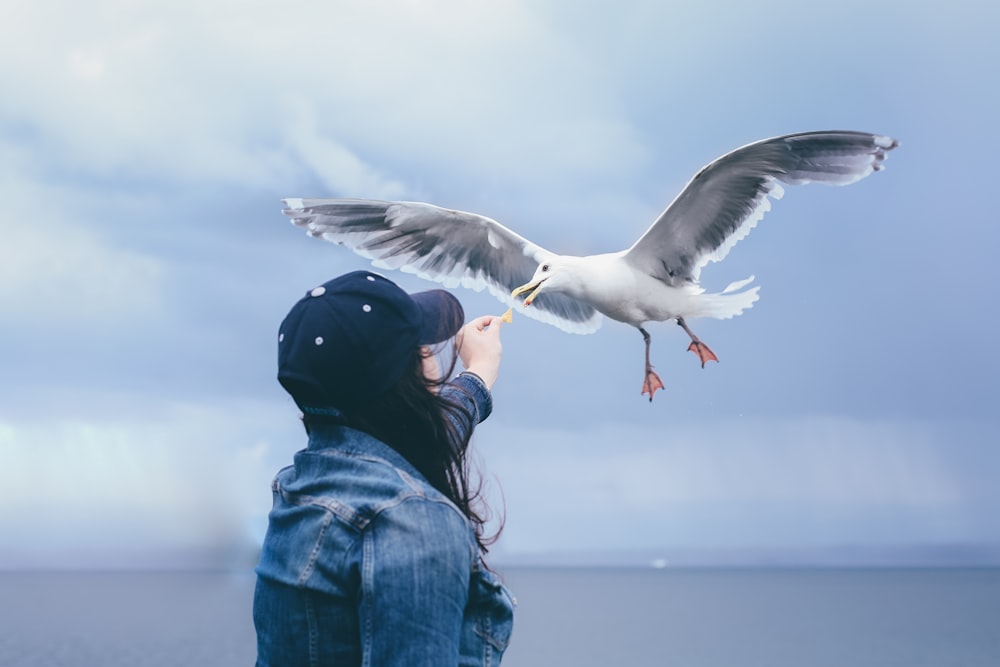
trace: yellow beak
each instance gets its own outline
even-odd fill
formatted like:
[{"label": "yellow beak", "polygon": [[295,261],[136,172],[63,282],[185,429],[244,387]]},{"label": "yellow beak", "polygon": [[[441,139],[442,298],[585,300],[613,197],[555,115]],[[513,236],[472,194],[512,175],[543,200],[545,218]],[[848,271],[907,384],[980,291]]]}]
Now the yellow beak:
[{"label": "yellow beak", "polygon": [[532,291],[524,300],[524,306],[530,306],[533,300],[535,295],[541,287],[543,280],[536,283],[528,283],[514,289],[511,293],[511,297],[516,297],[525,292]]}]

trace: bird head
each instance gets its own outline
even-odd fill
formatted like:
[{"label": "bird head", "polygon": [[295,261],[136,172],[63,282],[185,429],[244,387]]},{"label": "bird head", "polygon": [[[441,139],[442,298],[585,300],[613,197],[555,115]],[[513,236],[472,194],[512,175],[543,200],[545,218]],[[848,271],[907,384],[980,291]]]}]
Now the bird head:
[{"label": "bird head", "polygon": [[560,264],[558,260],[553,259],[544,261],[540,264],[529,282],[516,288],[511,292],[511,296],[515,297],[526,292],[531,292],[524,300],[524,306],[530,306],[544,288],[550,291],[559,291],[560,275]]}]

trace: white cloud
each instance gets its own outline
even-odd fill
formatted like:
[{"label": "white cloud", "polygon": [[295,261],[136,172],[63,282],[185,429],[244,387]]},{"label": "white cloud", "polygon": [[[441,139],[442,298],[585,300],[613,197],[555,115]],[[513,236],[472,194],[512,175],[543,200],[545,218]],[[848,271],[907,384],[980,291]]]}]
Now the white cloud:
[{"label": "white cloud", "polygon": [[[887,206],[879,221],[804,219],[796,228],[818,230],[785,250],[787,258],[810,256],[837,236],[874,255],[834,281],[851,299],[843,328],[811,332],[807,347],[783,351],[778,380],[749,362],[776,351],[748,346],[726,357],[727,373],[688,379],[686,368],[674,372],[670,408],[577,434],[570,410],[552,412],[552,429],[517,429],[496,416],[479,435],[484,454],[503,484],[511,511],[507,544],[511,550],[606,545],[628,547],[640,539],[740,541],[748,536],[741,523],[779,521],[764,530],[793,539],[817,530],[861,540],[877,534],[997,536],[996,497],[974,465],[959,469],[946,427],[888,420],[795,419],[679,425],[676,416],[735,411],[734,373],[758,373],[761,391],[787,412],[803,409],[793,395],[798,385],[821,406],[825,397],[864,413],[987,414],[992,346],[966,341],[980,353],[960,359],[934,355],[930,330],[901,317],[908,301],[855,278],[881,270],[903,282],[931,265],[957,265],[948,254],[917,247],[888,257],[881,249],[897,240],[893,220],[905,219],[933,243],[941,226],[904,195],[941,184],[941,174],[926,165],[957,163],[969,137],[983,141],[995,95],[959,77],[932,77],[912,91],[913,58],[946,72],[991,43],[985,34],[968,36],[965,6],[947,16],[945,38],[929,12],[895,15],[884,54],[800,47],[810,11],[775,2],[711,12],[660,2],[586,9],[567,2],[292,1],[287,3],[97,0],[90,2],[0,2],[0,300],[5,317],[39,336],[54,317],[108,336],[91,336],[59,358],[36,355],[47,367],[30,395],[63,402],[77,418],[40,427],[3,415],[3,459],[0,521],[12,521],[25,498],[45,489],[37,526],[60,526],[49,534],[66,545],[92,528],[116,540],[207,541],[216,526],[244,520],[197,470],[246,466],[247,484],[234,486],[232,497],[267,504],[266,480],[300,442],[293,418],[209,398],[213,405],[180,407],[166,415],[96,421],[88,401],[73,401],[80,376],[103,386],[132,371],[137,404],[165,391],[184,391],[258,362],[257,351],[218,355],[211,345],[249,338],[238,312],[271,308],[264,291],[299,293],[285,283],[309,261],[195,245],[227,235],[248,244],[270,242],[242,220],[196,220],[191,202],[208,200],[213,216],[222,216],[249,189],[283,190],[317,183],[332,195],[432,197],[443,205],[469,204],[558,251],[593,252],[627,246],[702,162],[775,128],[810,129],[818,122],[905,134],[899,158],[869,191]],[[587,424],[630,411],[614,403],[622,387],[632,390],[633,332],[616,326],[586,341],[564,341],[527,326],[510,330],[507,369],[522,368],[514,396],[540,396],[539,386],[588,409]],[[171,340],[138,371],[100,366],[123,341],[115,327],[127,322],[164,324],[151,334]],[[156,229],[114,236],[142,206],[136,195],[120,193],[137,182],[178,226],[171,248],[151,248]],[[733,346],[767,320],[777,335],[784,316],[809,321],[810,311],[776,313],[781,284],[771,283],[763,309],[728,333]],[[945,190],[964,192],[957,220],[983,220],[973,184],[991,170],[969,160]],[[866,364],[846,362],[861,319],[881,351]],[[197,498],[220,504],[220,523],[187,525]],[[287,425],[294,444],[286,452],[250,432]],[[356,259],[325,247],[315,266],[333,269]],[[850,24],[857,43],[871,43],[883,21]],[[871,7],[854,1],[835,12],[842,28]],[[252,275],[258,284],[227,303],[214,297]],[[570,387],[566,378],[615,377],[604,386]],[[962,265],[991,281],[986,257]],[[18,398],[27,393],[10,372],[4,391]],[[658,364],[675,364],[655,331]],[[817,513],[858,524],[826,527]],[[789,272],[787,290],[812,279]],[[204,323],[217,337],[199,336],[191,323]],[[975,438],[997,430],[987,423],[969,431]],[[36,534],[23,522],[18,537],[30,543]],[[803,296],[826,315],[832,303]],[[973,517],[971,493],[986,500]],[[903,158],[908,145],[928,159]],[[101,414],[129,413],[110,402]],[[651,534],[664,520],[677,531]],[[749,412],[773,408],[754,400]],[[689,165],[662,176],[668,164]]]},{"label": "white cloud", "polygon": [[40,561],[59,566],[73,565],[74,553],[94,553],[112,563],[119,552],[151,552],[156,549],[194,549],[214,553],[244,549],[250,554],[262,536],[271,502],[269,484],[271,477],[303,443],[301,426],[296,424],[294,411],[281,406],[244,402],[209,407],[187,404],[159,403],[156,415],[126,416],[100,420],[85,419],[27,422],[9,419],[0,421],[0,451],[5,464],[0,470],[0,526],[5,537],[0,553],[0,566],[33,553]]},{"label": "white cloud", "polygon": [[[492,182],[498,175],[522,184],[561,178],[567,172],[618,173],[644,153],[629,124],[621,122],[615,100],[589,53],[569,42],[520,3],[411,2],[355,3],[184,3],[161,6],[105,0],[83,6],[66,4],[59,22],[51,22],[45,5],[22,5],[0,39],[0,88],[9,91],[0,118],[31,128],[70,165],[105,171],[127,169],[185,182],[206,180],[267,186],[288,178],[305,163],[328,186],[398,193],[400,185],[370,164],[429,164],[458,178],[471,172]],[[301,98],[314,105],[316,120],[302,117]]]},{"label": "white cloud", "polygon": [[[516,554],[581,549],[623,550],[656,547],[739,547],[779,544],[899,543],[1000,539],[999,527],[987,509],[997,501],[991,473],[973,445],[948,440],[962,425],[822,418],[674,425],[669,430],[608,423],[586,430],[522,428],[495,418],[481,427],[476,441],[497,509],[501,487],[507,510],[507,526],[498,553]],[[209,406],[133,399],[140,409],[116,396],[88,400],[107,403],[96,418],[0,420],[0,528],[6,537],[0,565],[32,552],[53,565],[84,549],[111,560],[122,552],[163,547],[239,551],[245,559],[262,537],[270,504],[269,480],[306,441],[291,401],[218,401]]]},{"label": "white cloud", "polygon": [[155,259],[110,247],[85,229],[65,224],[58,238],[7,220],[3,225],[4,243],[0,250],[0,305],[9,316],[28,316],[46,319],[72,320],[79,326],[88,322],[100,322],[111,326],[116,320],[134,319],[139,315],[149,315],[156,312],[161,266]]},{"label": "white cloud", "polygon": [[106,64],[105,60],[101,54],[94,52],[90,52],[83,50],[74,50],[69,53],[68,62],[70,72],[80,78],[86,80],[96,80],[102,77],[106,70]]},{"label": "white cloud", "polygon": [[348,194],[381,199],[404,199],[408,192],[405,186],[383,174],[376,168],[368,164],[340,142],[319,132],[316,117],[318,113],[314,105],[303,99],[294,104],[290,99],[288,104],[292,111],[292,117],[287,124],[288,139],[297,156],[316,176],[330,193]]},{"label": "white cloud", "polygon": [[156,257],[119,247],[93,230],[86,219],[78,214],[89,198],[85,191],[33,183],[14,174],[14,165],[0,165],[0,196],[7,204],[0,216],[0,307],[15,322],[72,322],[75,329],[90,325],[113,326],[122,321],[138,322],[162,317],[163,263]]},{"label": "white cloud", "polygon": [[828,416],[771,420],[749,420],[681,434],[682,441],[694,444],[687,452],[717,452],[726,460],[719,466],[719,457],[713,457],[715,464],[695,476],[695,485],[715,480],[702,493],[791,502],[804,499],[845,504],[894,504],[918,506],[951,505],[962,501],[961,489],[948,470],[939,464],[940,433],[932,424],[882,419],[868,420]]},{"label": "white cloud", "polygon": [[639,548],[659,544],[747,546],[746,540],[780,541],[789,539],[835,543],[856,540],[880,542],[956,539],[976,540],[991,528],[979,524],[981,511],[975,506],[985,487],[970,485],[969,469],[955,463],[949,427],[944,424],[817,417],[678,425],[660,429],[612,423],[583,431],[517,428],[506,424],[482,427],[477,444],[487,462],[487,473],[499,478],[509,512],[505,547],[512,552],[589,548]]}]

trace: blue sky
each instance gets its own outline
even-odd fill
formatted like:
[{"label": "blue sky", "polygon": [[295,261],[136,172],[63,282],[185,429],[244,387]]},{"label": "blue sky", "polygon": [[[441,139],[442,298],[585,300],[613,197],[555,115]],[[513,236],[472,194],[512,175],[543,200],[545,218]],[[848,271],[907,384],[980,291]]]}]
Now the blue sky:
[{"label": "blue sky", "polygon": [[[640,395],[642,344],[637,331],[609,320],[594,336],[572,336],[519,316],[504,332],[505,357],[493,416],[477,433],[476,446],[497,498],[502,487],[508,518],[499,554],[610,550],[868,545],[1000,543],[998,376],[994,193],[999,136],[997,10],[967,0],[949,4],[844,2],[821,8],[790,2],[419,2],[14,2],[0,7],[0,313],[0,456],[0,565],[89,565],[156,562],[196,552],[219,560],[252,551],[265,527],[270,477],[304,444],[296,410],[275,381],[275,329],[289,307],[308,288],[367,263],[345,250],[306,237],[280,214],[281,197],[348,196],[417,200],[488,214],[556,253],[599,253],[628,247],[701,165],[742,144],[783,133],[833,128],[873,131],[900,139],[883,172],[847,188],[791,187],[749,237],[701,276],[710,290],[755,273],[762,295],[755,307],[734,320],[689,322],[722,360],[702,370],[673,324],[652,325],[653,362],[668,387],[651,405]],[[469,315],[503,310],[485,294],[459,291]],[[429,284],[395,272],[405,289],[425,289]]]}]

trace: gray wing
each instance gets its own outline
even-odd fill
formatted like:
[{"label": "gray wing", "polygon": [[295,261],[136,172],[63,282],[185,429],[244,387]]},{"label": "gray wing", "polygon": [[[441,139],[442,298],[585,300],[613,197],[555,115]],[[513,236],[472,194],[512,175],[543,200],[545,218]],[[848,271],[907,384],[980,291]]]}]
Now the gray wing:
[{"label": "gray wing", "polygon": [[824,131],[788,135],[764,140],[736,149],[702,168],[646,232],[625,254],[626,262],[672,285],[698,281],[701,268],[710,261],[720,261],[738,241],[744,238],[770,208],[770,198],[780,199],[783,193],[780,183],[795,185],[815,182],[836,185],[851,184],[881,169],[887,152],[899,145],[897,141],[888,137],[853,131]]},{"label": "gray wing", "polygon": [[[310,235],[348,247],[358,254],[372,260],[375,267],[402,270],[453,288],[460,286],[480,291],[485,288],[503,303],[512,306],[517,305],[509,292],[529,281],[538,265],[553,254],[487,217],[416,202],[393,202],[358,199],[285,199],[283,212]],[[530,308],[518,309],[519,312],[572,333],[591,333],[600,326],[601,316],[593,307],[561,294],[540,294]]]}]

